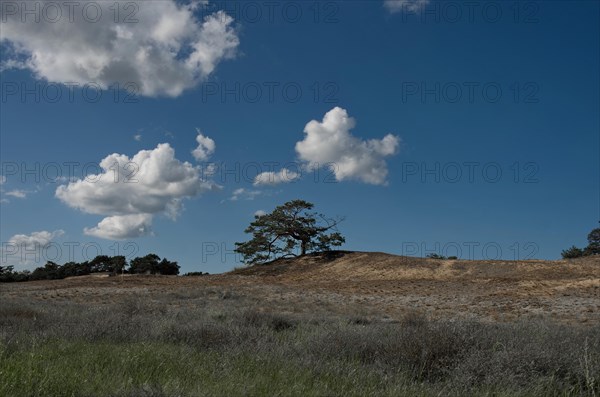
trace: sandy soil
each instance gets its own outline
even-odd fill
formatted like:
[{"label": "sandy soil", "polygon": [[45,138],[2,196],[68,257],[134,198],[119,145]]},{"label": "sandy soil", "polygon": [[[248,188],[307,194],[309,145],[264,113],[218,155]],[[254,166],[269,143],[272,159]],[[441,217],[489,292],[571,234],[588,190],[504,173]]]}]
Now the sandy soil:
[{"label": "sandy soil", "polygon": [[99,277],[84,276],[62,280],[7,284],[0,284],[0,301],[25,298],[34,305],[36,301],[67,301],[96,304],[113,303],[123,298],[144,297],[155,300],[168,300],[172,304],[183,306],[206,298],[207,302],[213,297],[236,304],[236,299],[244,299],[260,303],[265,309],[309,314],[328,313],[353,313],[363,316],[393,321],[413,309],[434,317],[463,318],[473,317],[486,321],[510,321],[523,317],[549,317],[561,322],[595,324],[600,323],[600,257],[565,261],[471,261],[410,258],[378,253],[347,252],[337,254],[334,259],[317,256],[280,260],[268,265],[251,267],[224,274],[198,277],[151,276]]}]

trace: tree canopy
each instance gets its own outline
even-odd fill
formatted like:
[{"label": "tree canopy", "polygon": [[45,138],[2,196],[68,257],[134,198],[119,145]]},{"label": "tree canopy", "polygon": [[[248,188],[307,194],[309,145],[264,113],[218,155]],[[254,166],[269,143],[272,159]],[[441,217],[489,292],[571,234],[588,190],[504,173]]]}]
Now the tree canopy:
[{"label": "tree canopy", "polygon": [[149,254],[144,257],[139,257],[132,260],[131,262],[129,271],[132,273],[146,273],[168,275],[178,275],[180,267],[176,262],[171,262],[164,258],[161,260],[159,256],[155,254]]},{"label": "tree canopy", "polygon": [[588,246],[582,249],[572,245],[569,249],[563,250],[561,254],[564,259],[568,259],[580,257],[596,255],[600,255],[600,228],[595,228],[589,233],[587,237],[588,241]]},{"label": "tree canopy", "polygon": [[328,219],[320,213],[311,212],[314,206],[312,203],[302,200],[293,200],[277,207],[269,214],[255,216],[255,219],[244,232],[252,235],[252,239],[246,242],[236,242],[236,252],[241,254],[245,263],[250,264],[262,263],[279,257],[292,256],[297,256],[298,249],[301,256],[310,252],[331,250],[332,247],[340,246],[345,242],[345,238],[337,231],[337,226],[342,219]]},{"label": "tree canopy", "polygon": [[600,254],[600,228],[596,228],[591,231],[588,235],[588,245],[585,250],[586,251],[586,255],[596,255]]}]

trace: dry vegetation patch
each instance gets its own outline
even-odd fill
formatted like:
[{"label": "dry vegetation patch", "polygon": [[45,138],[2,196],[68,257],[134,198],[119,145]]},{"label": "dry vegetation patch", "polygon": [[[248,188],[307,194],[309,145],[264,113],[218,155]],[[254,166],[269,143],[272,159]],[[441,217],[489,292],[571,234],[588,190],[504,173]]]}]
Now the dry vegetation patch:
[{"label": "dry vegetation patch", "polygon": [[329,257],[310,256],[242,269],[227,274],[197,277],[139,276],[98,278],[88,277],[0,285],[0,396],[34,395],[192,396],[203,395],[462,395],[600,395],[600,261],[596,259],[551,262],[535,261],[525,263],[449,261],[396,257],[391,255],[342,252]]}]

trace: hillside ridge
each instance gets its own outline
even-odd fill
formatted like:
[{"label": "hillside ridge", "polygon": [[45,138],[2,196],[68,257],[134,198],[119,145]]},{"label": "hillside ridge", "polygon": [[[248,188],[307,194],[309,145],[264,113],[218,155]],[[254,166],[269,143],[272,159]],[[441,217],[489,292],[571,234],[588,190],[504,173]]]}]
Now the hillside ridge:
[{"label": "hillside ridge", "polygon": [[431,279],[499,279],[520,281],[524,280],[555,279],[600,278],[600,257],[591,257],[568,260],[489,260],[437,259],[401,256],[382,252],[340,251],[332,251],[325,253],[314,253],[299,257],[276,259],[267,263],[236,269],[226,274],[242,276],[254,276],[301,280],[319,277],[324,280],[354,280],[363,278],[370,280]]}]

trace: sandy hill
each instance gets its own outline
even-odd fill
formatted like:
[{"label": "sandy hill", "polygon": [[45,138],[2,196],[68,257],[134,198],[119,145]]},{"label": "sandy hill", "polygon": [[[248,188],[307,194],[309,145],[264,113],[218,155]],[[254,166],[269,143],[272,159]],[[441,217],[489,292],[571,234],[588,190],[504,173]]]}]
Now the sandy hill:
[{"label": "sandy hill", "polygon": [[591,280],[600,281],[600,256],[579,259],[550,261],[542,260],[509,261],[499,260],[443,260],[400,256],[377,252],[336,251],[328,254],[311,254],[303,257],[279,259],[269,263],[236,270],[230,273],[236,275],[270,277],[269,276],[288,281],[304,281],[317,280],[338,282],[379,280],[383,281],[420,280],[492,280],[500,282],[546,281],[557,280]]},{"label": "sandy hill", "polygon": [[406,310],[422,311],[434,316],[471,316],[498,321],[508,321],[523,317],[548,317],[571,323],[600,323],[600,257],[571,260],[482,261],[450,260],[405,257],[381,253],[357,252],[339,252],[327,257],[320,255],[308,255],[300,258],[280,259],[270,263],[237,270],[224,276],[227,280],[249,285],[271,285],[284,286],[288,291],[296,289],[299,299],[309,300],[332,306],[363,307],[366,314],[381,311],[393,317]]},{"label": "sandy hill", "polygon": [[16,298],[30,302],[50,300],[102,304],[129,299],[150,299],[157,302],[170,302],[174,305],[240,305],[240,302],[251,301],[260,305],[265,311],[300,312],[312,315],[318,313],[338,313],[342,317],[354,312],[369,318],[398,319],[408,311],[419,311],[435,317],[473,317],[494,321],[511,321],[517,318],[548,317],[569,323],[600,324],[600,257],[553,261],[532,260],[524,261],[487,261],[441,260],[405,257],[381,253],[340,251],[325,255],[308,255],[298,258],[276,260],[268,264],[241,268],[228,273],[197,277],[151,276],[111,277],[99,278],[90,276],[64,280],[31,282],[0,285],[1,299]]}]

